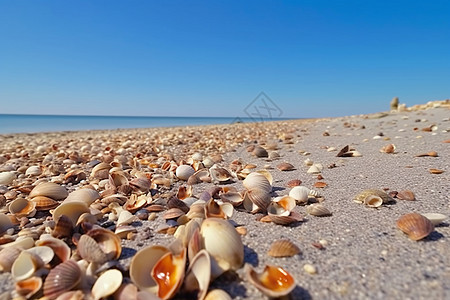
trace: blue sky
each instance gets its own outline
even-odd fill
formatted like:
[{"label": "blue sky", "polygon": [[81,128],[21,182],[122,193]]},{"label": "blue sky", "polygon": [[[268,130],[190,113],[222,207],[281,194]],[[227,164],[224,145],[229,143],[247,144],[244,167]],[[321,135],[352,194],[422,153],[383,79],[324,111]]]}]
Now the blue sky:
[{"label": "blue sky", "polygon": [[179,116],[245,116],[244,109],[263,90],[283,112],[282,117],[317,117],[349,115],[387,110],[390,99],[395,96],[408,105],[450,97],[450,1],[179,1],[80,1],[0,0],[0,113],[108,115]]}]

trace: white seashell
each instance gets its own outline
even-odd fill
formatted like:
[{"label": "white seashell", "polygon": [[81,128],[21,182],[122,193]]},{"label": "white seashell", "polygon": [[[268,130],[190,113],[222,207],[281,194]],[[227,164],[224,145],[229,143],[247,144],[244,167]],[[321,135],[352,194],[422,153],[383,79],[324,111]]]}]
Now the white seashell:
[{"label": "white seashell", "polygon": [[204,299],[208,290],[209,284],[211,280],[211,260],[210,256],[207,251],[203,249],[197,253],[197,255],[193,258],[187,271],[184,283],[187,292],[192,292],[198,289],[197,299]]},{"label": "white seashell", "polygon": [[295,199],[297,203],[306,203],[308,200],[308,196],[310,191],[307,187],[303,186],[294,186],[289,193],[289,196]]},{"label": "white seashell", "polygon": [[115,269],[111,269],[104,272],[96,281],[93,286],[91,291],[94,298],[96,300],[106,297],[113,294],[120,287],[123,278],[122,274],[119,270]]},{"label": "white seashell", "polygon": [[100,198],[100,194],[95,190],[88,188],[83,188],[74,191],[68,194],[67,198],[65,199],[63,203],[75,201],[76,202],[83,202],[88,206],[92,204],[95,200]]},{"label": "white seashell", "polygon": [[313,161],[309,158],[308,157],[305,161],[304,159],[304,164],[307,166],[312,166],[313,165]]},{"label": "white seashell", "polygon": [[176,175],[179,179],[187,181],[189,177],[195,173],[195,169],[188,165],[181,165],[177,167],[176,171]]},{"label": "white seashell", "polygon": [[244,187],[248,190],[256,189],[267,192],[269,193],[272,189],[270,182],[267,178],[267,177],[260,173],[254,172],[248,175],[243,181],[243,183]]},{"label": "white seashell", "polygon": [[224,290],[218,289],[213,289],[215,290],[211,290],[206,296],[204,300],[232,300],[228,293],[227,294]]},{"label": "white seashell", "polygon": [[34,240],[32,237],[28,236],[22,236],[24,237],[19,237],[13,242],[5,244],[2,245],[3,248],[8,247],[16,247],[24,249],[28,249],[34,246]]},{"label": "white seashell", "polygon": [[33,188],[34,189],[30,192],[29,197],[32,198],[36,196],[45,196],[51,198],[55,200],[60,200],[65,198],[69,195],[68,194],[67,190],[63,187],[55,183],[51,182],[45,182],[40,184]]},{"label": "white seashell", "polygon": [[65,215],[71,220],[74,227],[75,227],[79,217],[84,213],[89,213],[90,211],[88,206],[85,202],[71,201],[63,203],[56,208],[53,212],[53,218],[56,222],[57,221],[61,215]]},{"label": "white seashell", "polygon": [[47,246],[38,246],[25,250],[23,250],[37,256],[42,260],[43,264],[47,264],[48,263],[52,260],[54,256],[54,252],[53,249]]},{"label": "white seashell", "polygon": [[38,176],[42,174],[42,171],[40,167],[38,166],[31,166],[26,170],[25,175],[30,176]]},{"label": "white seashell", "polygon": [[128,225],[135,221],[136,220],[136,216],[135,216],[130,212],[126,210],[122,210],[119,215],[118,217],[117,224],[118,227],[124,225]]},{"label": "white seashell", "polygon": [[16,178],[15,172],[9,171],[11,172],[1,172],[0,175],[0,185],[5,185],[7,186],[11,184]]},{"label": "white seashell", "polygon": [[291,292],[296,286],[296,282],[293,276],[281,267],[276,266],[266,265],[266,266],[262,273],[258,274],[248,263],[245,269],[245,273],[248,280],[257,288],[263,293],[268,296],[272,298],[276,298],[285,296]]},{"label": "white seashell", "polygon": [[4,233],[6,231],[14,226],[11,221],[9,217],[7,217],[4,213],[0,213],[0,234]]},{"label": "white seashell", "polygon": [[436,226],[437,225],[441,223],[449,217],[443,214],[437,213],[423,213],[425,214],[421,214],[431,221],[432,224]]},{"label": "white seashell", "polygon": [[44,265],[43,261],[37,256],[32,253],[26,251],[22,251],[14,262],[11,268],[11,274],[15,281],[19,281],[24,280],[32,276],[40,267]]}]

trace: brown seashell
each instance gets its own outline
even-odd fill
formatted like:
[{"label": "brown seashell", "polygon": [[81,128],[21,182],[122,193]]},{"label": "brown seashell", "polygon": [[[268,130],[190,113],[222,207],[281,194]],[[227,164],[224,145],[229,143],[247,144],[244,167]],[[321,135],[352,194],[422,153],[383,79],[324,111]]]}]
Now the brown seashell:
[{"label": "brown seashell", "polygon": [[295,169],[295,168],[292,164],[285,162],[278,164],[277,167],[280,171],[291,171]]},{"label": "brown seashell", "polygon": [[[69,246],[63,241],[59,239],[55,238],[50,235],[41,235],[40,239],[36,242],[36,246],[46,246],[51,247],[55,255],[53,259],[53,262],[57,264],[61,262],[63,262],[69,260],[71,254],[71,250]],[[54,259],[57,258],[56,260]]]},{"label": "brown seashell", "polygon": [[47,297],[52,299],[57,297],[65,292],[70,290],[76,286],[77,286],[81,279],[82,273],[80,268],[76,262],[72,260],[68,260],[54,267],[50,272],[45,280],[44,285],[44,295]]},{"label": "brown seashell", "polygon": [[244,207],[248,201],[249,200],[260,209],[265,212],[267,208],[271,201],[271,197],[270,193],[264,190],[256,189],[251,189],[247,190],[244,196]]},{"label": "brown seashell", "polygon": [[24,198],[16,198],[15,200],[11,201],[9,205],[9,209],[10,213],[14,215],[15,217],[19,219],[23,217],[33,217],[36,212],[35,206],[36,204],[35,203]]},{"label": "brown seashell", "polygon": [[290,257],[298,254],[301,252],[299,248],[292,242],[290,240],[284,239],[273,241],[267,254],[273,257]]},{"label": "brown seashell", "polygon": [[445,171],[438,169],[432,168],[428,170],[430,171],[429,172],[432,174],[441,174]]},{"label": "brown seashell", "polygon": [[366,198],[369,196],[377,196],[381,198],[383,203],[387,203],[392,201],[393,199],[385,192],[381,190],[375,189],[367,189],[362,191],[355,196],[353,200],[356,202],[360,203],[364,203]]},{"label": "brown seashell", "polygon": [[108,260],[116,260],[120,257],[122,249],[121,243],[121,239],[113,232],[109,230],[102,228],[95,228],[86,233],[91,237],[98,243],[102,250],[106,253]]},{"label": "brown seashell", "polygon": [[209,169],[209,170],[211,177],[214,181],[217,181],[223,183],[228,181],[232,179],[234,177],[233,176],[227,169],[220,167],[214,166]]},{"label": "brown seashell", "polygon": [[61,215],[57,221],[56,222],[54,230],[52,232],[52,236],[56,237],[54,238],[70,237],[72,236],[73,226],[71,219],[65,215]]},{"label": "brown seashell", "polygon": [[393,144],[389,144],[385,146],[380,149],[380,152],[391,154],[395,152],[396,148],[397,147]]},{"label": "brown seashell", "polygon": [[273,223],[280,225],[287,225],[303,221],[303,217],[298,213],[294,211],[293,211],[288,215],[287,216],[283,215],[269,214],[268,216]]},{"label": "brown seashell", "polygon": [[293,276],[288,272],[282,268],[277,266],[267,265],[262,273],[259,274],[247,263],[245,272],[248,280],[259,290],[267,296],[274,298],[283,297],[290,293],[296,286],[296,282]]},{"label": "brown seashell", "polygon": [[150,190],[151,184],[151,182],[146,178],[138,177],[140,178],[135,178],[130,181],[129,184],[136,189],[144,193],[146,193]]},{"label": "brown seashell", "polygon": [[398,228],[408,235],[409,238],[416,241],[422,239],[426,237],[434,230],[434,226],[431,221],[427,218],[417,213],[410,213],[405,215],[404,215],[397,220],[396,224]]},{"label": "brown seashell", "polygon": [[314,187],[319,188],[323,188],[327,186],[328,184],[324,182],[322,182],[318,181],[320,182],[315,182],[314,185]]},{"label": "brown seashell", "polygon": [[40,211],[42,210],[46,211],[54,208],[58,206],[59,204],[59,202],[49,197],[43,196],[36,196],[31,199],[31,201],[35,203],[36,207],[35,205],[36,210]]},{"label": "brown seashell", "polygon": [[301,185],[302,181],[298,179],[295,179],[288,181],[286,185],[286,186],[290,188]]},{"label": "brown seashell", "polygon": [[178,198],[174,197],[172,197],[167,201],[167,205],[169,209],[172,208],[176,208],[180,209],[185,213],[187,213],[189,210],[189,208],[187,204]]},{"label": "brown seashell", "polygon": [[256,145],[252,151],[252,154],[257,157],[261,158],[262,157],[268,157],[268,153],[267,150],[262,147],[258,145]]},{"label": "brown seashell", "polygon": [[84,259],[89,262],[93,262],[95,263],[102,264],[106,262],[108,260],[106,254],[100,247],[96,241],[88,235],[84,234],[79,239],[77,247],[79,255]]},{"label": "brown seashell", "polygon": [[51,198],[55,200],[60,200],[65,198],[69,195],[68,194],[67,190],[63,187],[55,183],[50,182],[46,182],[40,184],[33,188],[34,189],[30,192],[29,197],[32,198],[38,196],[45,196]]},{"label": "brown seashell", "polygon": [[424,153],[416,155],[416,157],[428,157],[426,156],[433,157],[438,157],[438,155],[436,151],[431,151],[427,153]]},{"label": "brown seashell", "polygon": [[153,204],[149,206],[144,209],[148,211],[149,212],[160,212],[165,210],[167,208],[163,205],[155,204]]},{"label": "brown seashell", "polygon": [[147,204],[147,198],[145,195],[141,195],[139,196],[133,193],[123,206],[123,208],[133,213],[140,209],[145,205]]},{"label": "brown seashell", "polygon": [[401,200],[406,200],[411,201],[416,200],[413,192],[409,190],[403,190],[405,191],[401,191],[396,194],[396,197]]},{"label": "brown seashell", "polygon": [[16,282],[15,287],[17,293],[21,296],[27,299],[29,299],[35,294],[42,288],[42,278],[37,276],[34,276],[27,279],[20,281]]},{"label": "brown seashell", "polygon": [[309,205],[306,210],[311,215],[319,217],[329,216],[333,215],[332,214],[326,207],[319,203],[316,203]]},{"label": "brown seashell", "polygon": [[176,195],[178,199],[183,200],[187,198],[192,196],[192,186],[184,187],[186,186],[180,186],[178,190],[177,195]]},{"label": "brown seashell", "polygon": [[22,250],[17,247],[11,246],[12,247],[7,247],[3,248],[0,252],[0,271],[9,272],[10,272],[12,266],[14,262],[17,258],[21,252]]},{"label": "brown seashell", "polygon": [[86,174],[83,170],[77,169],[76,169],[69,171],[64,177],[64,183],[71,183],[76,184],[83,180],[84,180],[87,178]]},{"label": "brown seashell", "polygon": [[443,143],[450,143],[450,139],[449,140],[445,140],[441,142]]}]

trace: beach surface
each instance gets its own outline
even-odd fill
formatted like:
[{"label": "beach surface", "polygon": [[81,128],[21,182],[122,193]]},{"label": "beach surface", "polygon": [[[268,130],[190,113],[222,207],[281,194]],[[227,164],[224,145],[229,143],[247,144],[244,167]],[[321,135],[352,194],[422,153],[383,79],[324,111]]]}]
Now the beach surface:
[{"label": "beach surface", "polygon": [[[273,178],[271,198],[288,195],[291,189],[287,183],[298,178],[302,185],[317,192],[317,197],[292,209],[303,217],[302,221],[284,225],[267,222],[266,213],[251,213],[241,206],[236,206],[230,221],[239,228],[244,248],[244,262],[240,269],[226,273],[211,282],[209,289],[223,289],[234,299],[259,299],[268,298],[247,279],[244,265],[252,266],[261,273],[266,265],[275,265],[284,268],[295,280],[295,287],[288,297],[292,299],[450,299],[450,219],[437,224],[428,236],[418,241],[412,240],[396,226],[396,220],[408,213],[438,213],[450,217],[450,108],[448,101],[407,111],[314,120],[301,120],[188,127],[0,135],[0,173],[13,172],[13,182],[0,184],[2,212],[11,215],[6,206],[17,198],[30,199],[29,192],[41,182],[51,181],[62,186],[69,192],[89,187],[98,191],[102,197],[90,205],[102,210],[96,225],[115,230],[116,221],[107,222],[111,210],[102,200],[110,193],[108,180],[93,172],[94,166],[102,162],[118,169],[129,182],[143,174],[151,184],[150,189],[124,188],[114,190],[129,199],[133,193],[149,198],[143,209],[162,204],[162,211],[147,210],[151,220],[143,219],[130,223],[136,230],[121,240],[122,252],[117,264],[109,267],[121,269],[126,282],[130,282],[128,270],[133,257],[142,249],[151,245],[170,245],[175,239],[164,218],[168,200],[176,196],[180,186],[188,187],[187,182],[176,177],[176,167],[182,164],[197,166],[195,159],[200,154],[208,169],[209,161],[230,171],[238,164],[243,166],[239,176],[231,178],[228,182],[201,182],[192,185],[192,197],[197,197],[215,187],[233,187],[244,193],[243,178],[248,171],[267,170]],[[18,222],[1,236],[2,244],[17,239],[24,227],[41,233],[52,232],[51,211],[43,210]],[[378,189],[390,194],[393,200],[376,208],[352,200],[365,189]],[[290,257],[277,258],[267,254],[273,241],[287,239],[300,248],[300,253]],[[0,291],[6,298],[14,289],[14,280],[8,271],[0,274]],[[331,212],[331,216],[318,217],[308,214],[307,210],[315,202],[319,202]],[[250,151],[257,145],[266,148],[269,157],[257,157]],[[401,200],[395,192],[412,191],[416,200]],[[282,171],[277,167],[282,163],[290,163],[294,170]],[[193,296],[180,291],[174,299],[186,299]],[[390,144],[395,145],[393,153],[379,151]],[[308,173],[312,163],[321,169],[320,173]],[[78,177],[66,175],[73,170],[78,170]],[[347,146],[349,150],[338,156],[339,151]],[[156,180],[169,179],[167,186]],[[76,249],[69,237],[66,242]],[[39,220],[48,220],[43,225]],[[39,170],[28,168],[38,166]]]}]

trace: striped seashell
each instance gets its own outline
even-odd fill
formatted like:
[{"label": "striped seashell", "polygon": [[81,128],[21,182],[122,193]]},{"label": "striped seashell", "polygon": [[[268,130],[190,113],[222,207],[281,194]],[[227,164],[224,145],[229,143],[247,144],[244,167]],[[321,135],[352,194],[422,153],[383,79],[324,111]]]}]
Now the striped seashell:
[{"label": "striped seashell", "polygon": [[299,248],[291,241],[287,239],[282,239],[273,242],[270,247],[268,254],[269,255],[273,257],[290,257],[298,254],[301,252]]}]

